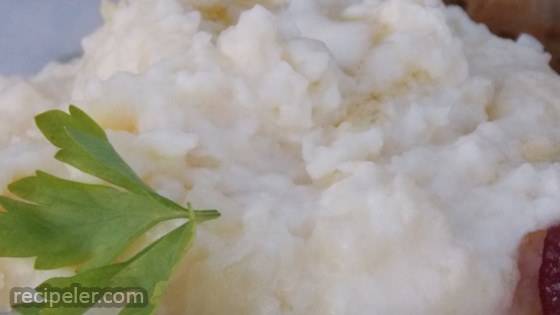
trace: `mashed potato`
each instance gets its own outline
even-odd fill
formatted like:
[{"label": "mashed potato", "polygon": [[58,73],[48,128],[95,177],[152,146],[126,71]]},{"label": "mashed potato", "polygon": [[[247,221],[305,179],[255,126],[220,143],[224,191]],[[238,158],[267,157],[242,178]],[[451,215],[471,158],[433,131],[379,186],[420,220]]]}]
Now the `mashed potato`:
[{"label": "mashed potato", "polygon": [[[243,314],[345,315],[506,314],[518,279],[515,250],[524,234],[560,220],[560,79],[547,65],[549,57],[535,40],[525,35],[515,42],[494,37],[484,26],[474,24],[459,8],[447,8],[438,0],[290,1],[136,0],[103,4],[104,26],[83,41],[84,57],[67,64],[51,64],[33,79],[0,78],[0,184],[4,189],[8,183],[39,169],[83,181],[88,177],[53,160],[54,148],[44,140],[33,125],[33,116],[43,110],[77,104],[107,128],[112,142],[143,179],[159,192],[179,202],[220,209],[223,218],[201,226],[195,246],[176,272],[159,313],[208,315]],[[31,259],[0,259],[0,303],[6,311],[10,287],[35,285],[54,275],[68,275],[70,270],[33,271]],[[146,240],[155,238],[158,231],[151,231]]]}]

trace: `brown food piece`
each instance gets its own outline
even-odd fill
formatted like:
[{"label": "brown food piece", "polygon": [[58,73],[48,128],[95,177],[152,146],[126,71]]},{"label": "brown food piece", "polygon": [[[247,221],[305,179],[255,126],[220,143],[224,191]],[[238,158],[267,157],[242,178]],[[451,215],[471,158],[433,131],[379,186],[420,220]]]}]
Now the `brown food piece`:
[{"label": "brown food piece", "polygon": [[520,278],[516,288],[513,301],[512,306],[508,314],[513,315],[540,315],[542,314],[538,288],[539,274],[539,270],[542,260],[542,254],[543,246],[546,235],[546,230],[542,230],[530,233],[523,238],[518,250],[518,266]]},{"label": "brown food piece", "polygon": [[542,230],[530,233],[524,237],[519,247],[518,254],[518,267],[520,274],[520,279],[517,285],[509,315],[560,315],[560,225],[556,225],[546,230]]},{"label": "brown food piece", "polygon": [[539,271],[539,290],[542,307],[544,315],[560,315],[560,224],[549,229],[545,239],[542,258],[542,264]]},{"label": "brown food piece", "polygon": [[474,21],[487,24],[491,31],[500,36],[510,38],[515,38],[521,33],[528,33],[534,36],[541,41],[546,48],[552,55],[551,65],[558,71],[560,71],[560,0],[444,0],[445,3],[459,5],[463,7],[469,14]]}]

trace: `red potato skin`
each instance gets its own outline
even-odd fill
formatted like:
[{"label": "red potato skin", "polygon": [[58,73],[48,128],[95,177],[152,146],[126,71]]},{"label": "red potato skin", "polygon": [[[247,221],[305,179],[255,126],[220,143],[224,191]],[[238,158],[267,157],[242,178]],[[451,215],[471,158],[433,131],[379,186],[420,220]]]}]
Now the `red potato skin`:
[{"label": "red potato skin", "polygon": [[541,265],[544,241],[547,234],[545,230],[542,230],[530,233],[524,237],[519,246],[518,253],[518,266],[520,278],[516,288],[511,308],[508,315],[542,315],[541,303],[539,295],[539,269]]},{"label": "red potato skin", "polygon": [[531,233],[525,236],[519,247],[518,254],[518,266],[520,275],[520,279],[517,285],[509,315],[560,315],[560,225],[556,225],[546,230],[542,230]]},{"label": "red potato skin", "polygon": [[560,224],[549,229],[544,242],[542,261],[539,272],[539,291],[543,314],[544,315],[560,315]]}]

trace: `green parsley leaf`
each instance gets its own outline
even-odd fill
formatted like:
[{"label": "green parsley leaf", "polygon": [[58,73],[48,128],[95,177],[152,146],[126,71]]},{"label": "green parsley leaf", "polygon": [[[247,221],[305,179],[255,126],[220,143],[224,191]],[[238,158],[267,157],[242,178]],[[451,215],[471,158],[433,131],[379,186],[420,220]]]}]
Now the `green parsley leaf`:
[{"label": "green parsley leaf", "polygon": [[0,196],[0,204],[8,211],[0,214],[0,256],[19,257],[36,257],[35,269],[50,269],[83,263],[82,267],[86,269],[111,263],[128,245],[132,241],[154,225],[168,219],[186,217],[186,212],[165,206],[156,200],[147,196],[119,190],[107,186],[87,184],[66,180],[39,171],[35,176],[25,178],[10,185],[8,190],[27,202],[15,200]]},{"label": "green parsley leaf", "polygon": [[108,140],[107,136],[101,127],[81,110],[71,104],[69,108],[69,114],[59,110],[53,110],[40,114],[35,118],[37,126],[49,141],[60,149],[55,156],[59,160],[75,167],[86,173],[93,175],[115,185],[137,193],[152,192],[117,153]]},{"label": "green parsley leaf", "polygon": [[[53,269],[68,266],[76,266],[77,273],[74,277],[49,279],[42,285],[61,286],[75,284],[82,286],[94,286],[141,287],[150,294],[150,304],[142,309],[126,308],[120,314],[152,314],[157,304],[157,297],[162,294],[173,269],[192,241],[197,224],[220,217],[218,210],[194,210],[189,203],[186,208],[158,194],[143,182],[118,154],[109,141],[103,129],[81,110],[70,105],[69,114],[58,110],[49,111],[36,116],[36,123],[47,139],[60,149],[55,157],[61,161],[108,182],[111,186],[82,183],[64,179],[39,171],[33,176],[27,177],[10,184],[7,189],[19,199],[0,196],[0,205],[6,211],[0,211],[0,257],[36,257],[35,269]],[[118,263],[117,259],[138,238],[150,228],[161,222],[178,218],[189,220],[186,224],[163,237],[126,262]],[[33,314],[81,314],[93,305],[86,305],[79,308],[41,309],[21,307],[22,312]]]},{"label": "green parsley leaf", "polygon": [[[153,313],[159,301],[161,295],[167,285],[167,280],[172,272],[173,268],[181,259],[183,254],[192,243],[195,232],[195,222],[191,221],[174,230],[158,240],[129,260],[125,262],[89,270],[72,277],[51,278],[37,288],[38,293],[46,286],[53,288],[66,288],[78,283],[84,287],[95,288],[143,288],[147,293],[148,300],[143,302],[147,303],[144,307],[128,306],[121,310],[120,315],[148,315]],[[41,308],[15,307],[25,315],[79,315],[85,313],[93,304],[76,307],[54,308]]]}]

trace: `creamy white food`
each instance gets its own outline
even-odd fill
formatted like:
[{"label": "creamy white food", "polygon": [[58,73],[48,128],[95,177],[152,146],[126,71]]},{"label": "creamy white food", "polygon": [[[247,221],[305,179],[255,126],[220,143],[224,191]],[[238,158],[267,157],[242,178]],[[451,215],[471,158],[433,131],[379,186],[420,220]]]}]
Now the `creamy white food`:
[{"label": "creamy white food", "polygon": [[[436,0],[309,1],[136,0],[104,5],[105,25],[83,41],[85,56],[68,64],[51,64],[33,79],[0,78],[0,187],[40,169],[81,181],[92,179],[53,160],[54,149],[33,126],[33,116],[43,110],[77,104],[108,129],[111,141],[145,181],[161,193],[181,203],[191,202],[198,208],[219,208],[223,217],[200,227],[196,244],[176,271],[159,314],[281,314],[308,315],[507,314],[517,280],[516,250],[522,235],[560,220],[560,78],[546,65],[550,57],[535,40],[525,35],[515,42],[495,37],[483,26],[473,23],[459,8],[447,8]],[[69,270],[33,271],[31,259],[0,259],[0,305],[8,310],[8,293],[11,287],[35,285],[54,275],[69,275]],[[157,232],[151,231],[146,240],[156,238]]]}]

